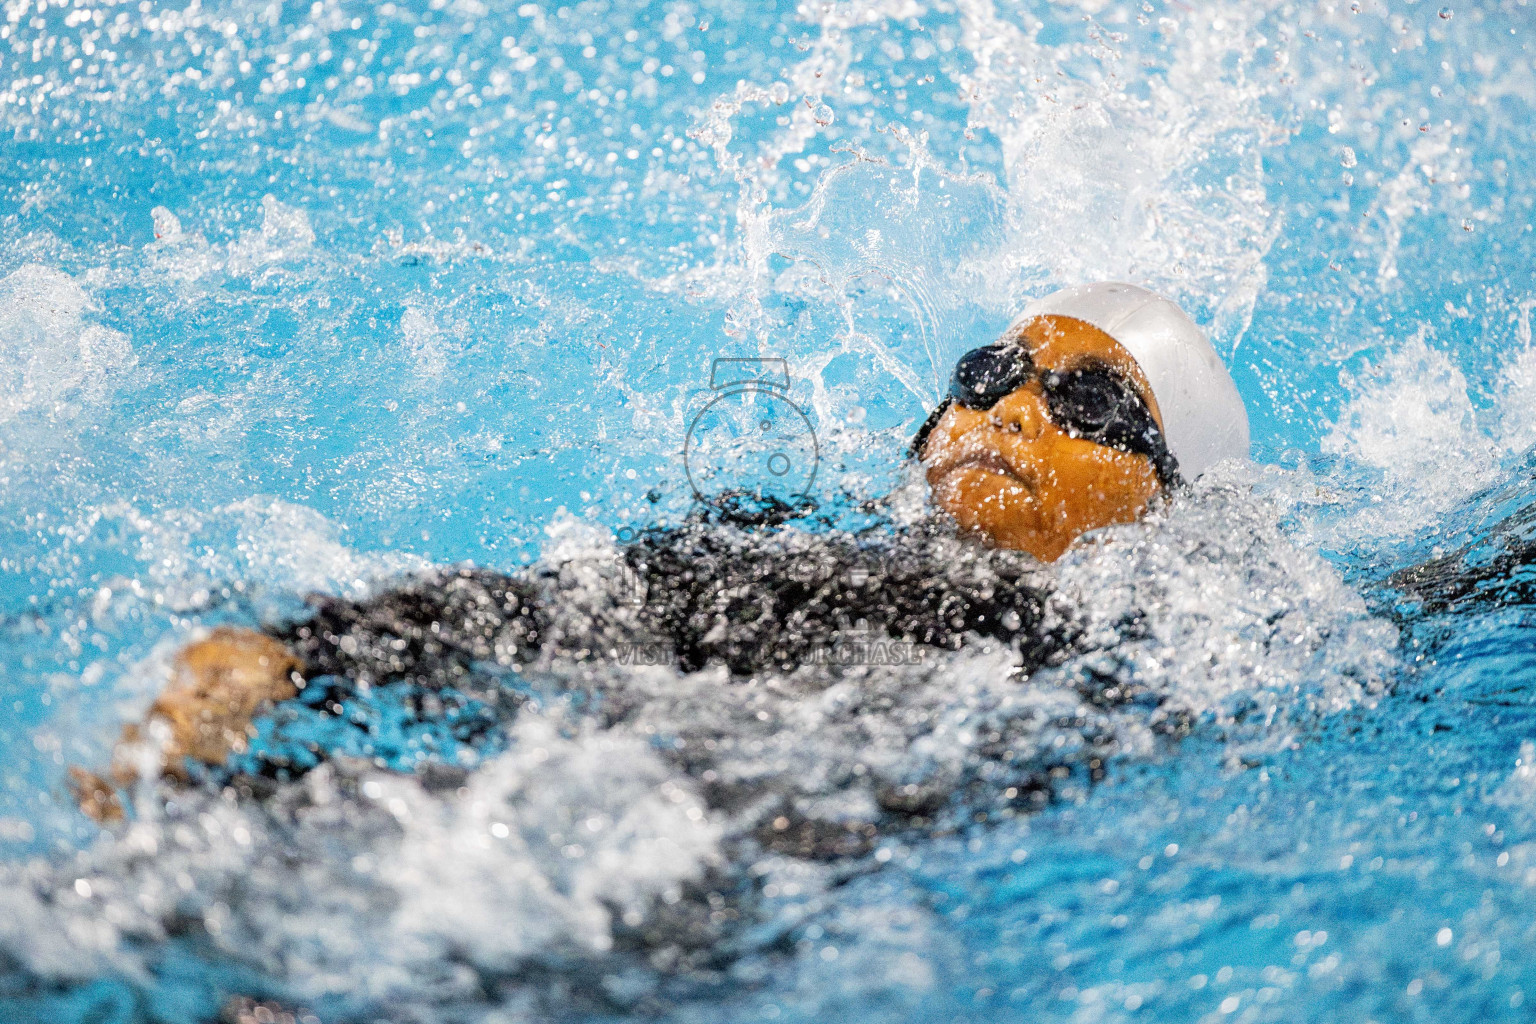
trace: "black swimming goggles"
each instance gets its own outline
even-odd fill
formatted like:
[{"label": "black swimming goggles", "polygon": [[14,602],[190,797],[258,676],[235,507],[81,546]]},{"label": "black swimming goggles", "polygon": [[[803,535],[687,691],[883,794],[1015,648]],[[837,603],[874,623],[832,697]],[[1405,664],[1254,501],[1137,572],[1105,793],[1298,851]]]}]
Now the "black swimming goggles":
[{"label": "black swimming goggles", "polygon": [[932,430],[953,402],[977,411],[990,409],[999,401],[1038,377],[1050,420],[1072,436],[1083,438],[1108,447],[1150,458],[1165,488],[1179,481],[1177,463],[1147,405],[1123,376],[1108,366],[1100,364],[1067,371],[1048,371],[1038,374],[1028,350],[1015,344],[996,343],[969,351],[956,363],[948,394],[918,430],[909,449],[909,456],[919,458]]}]

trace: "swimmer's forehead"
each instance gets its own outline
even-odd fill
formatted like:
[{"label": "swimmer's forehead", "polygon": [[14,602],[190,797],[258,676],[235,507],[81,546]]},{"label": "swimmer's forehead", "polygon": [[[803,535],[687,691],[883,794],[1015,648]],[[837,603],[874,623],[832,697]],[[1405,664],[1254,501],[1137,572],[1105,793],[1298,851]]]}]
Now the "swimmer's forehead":
[{"label": "swimmer's forehead", "polygon": [[1023,321],[1012,327],[1002,339],[1005,343],[1017,344],[1028,351],[1035,365],[1042,370],[1069,371],[1095,365],[1106,365],[1128,380],[1149,408],[1161,429],[1162,415],[1148,380],[1134,357],[1110,335],[1086,321],[1056,314],[1042,314]]}]

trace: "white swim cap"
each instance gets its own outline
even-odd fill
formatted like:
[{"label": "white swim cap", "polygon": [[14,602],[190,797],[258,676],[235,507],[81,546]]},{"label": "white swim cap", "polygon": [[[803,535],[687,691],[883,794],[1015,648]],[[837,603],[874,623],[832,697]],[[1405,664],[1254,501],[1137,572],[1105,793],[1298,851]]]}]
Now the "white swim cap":
[{"label": "white swim cap", "polygon": [[1185,478],[1191,480],[1222,458],[1246,458],[1249,453],[1249,430],[1246,410],[1228,371],[1201,329],[1174,303],[1144,288],[1124,283],[1102,282],[1063,289],[1030,303],[1014,326],[1041,315],[1059,315],[1083,321],[1111,336],[1135,358],[1150,385],[1162,416],[1164,437]]}]

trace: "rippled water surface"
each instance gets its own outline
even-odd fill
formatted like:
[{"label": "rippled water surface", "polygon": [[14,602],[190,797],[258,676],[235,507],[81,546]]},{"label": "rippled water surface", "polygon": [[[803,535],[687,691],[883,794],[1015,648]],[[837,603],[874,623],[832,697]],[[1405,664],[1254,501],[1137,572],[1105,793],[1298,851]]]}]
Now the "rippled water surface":
[{"label": "rippled water surface", "polygon": [[[1029,2],[296,3],[4,0],[0,37],[0,1019],[47,1022],[198,1022],[237,1018],[246,997],[331,1023],[595,1020],[1523,1021],[1536,1003],[1536,668],[1530,653],[1536,294],[1536,11],[1525,3]],[[67,766],[103,764],[123,723],[142,717],[177,647],[209,626],[284,621],[314,592],[359,598],[399,575],[462,562],[559,578],[571,622],[611,613],[615,537],[685,518],[695,503],[684,448],[718,357],[781,359],[814,436],[814,492],[834,517],[889,491],[908,513],[921,499],[900,458],[960,352],[993,338],[1030,296],[1094,277],[1134,280],[1176,297],[1209,331],[1251,411],[1255,462],[1221,466],[1152,520],[1083,543],[1049,572],[1085,639],[1071,657],[1026,676],[1011,652],[979,642],[908,664],[729,673],[549,658],[506,683],[524,703],[476,748],[402,728],[384,695],[366,744],[262,801],[205,790],[141,795],[132,824],[102,831],[73,808]],[[877,821],[891,790],[925,795],[922,817],[819,860],[775,848],[774,821]],[[444,761],[469,769],[456,792],[399,769]],[[687,767],[688,749],[712,751],[709,773]],[[726,780],[754,800],[719,800]]]}]

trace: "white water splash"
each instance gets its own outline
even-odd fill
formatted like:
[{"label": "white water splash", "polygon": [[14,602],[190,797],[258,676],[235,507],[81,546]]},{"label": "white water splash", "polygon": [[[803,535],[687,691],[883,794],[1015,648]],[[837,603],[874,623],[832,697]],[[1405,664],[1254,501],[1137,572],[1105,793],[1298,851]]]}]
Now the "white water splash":
[{"label": "white water splash", "polygon": [[0,280],[0,425],[28,412],[53,420],[68,417],[72,409],[99,403],[108,397],[113,378],[135,365],[135,356],[126,335],[93,322],[102,306],[68,274],[30,262]]},{"label": "white water splash", "polygon": [[1511,455],[1521,455],[1536,445],[1536,347],[1532,343],[1531,313],[1536,306],[1536,299],[1527,299],[1519,304],[1514,333],[1514,352],[1503,368],[1496,390],[1500,412],[1499,437],[1504,449]]},{"label": "white water splash", "polygon": [[[140,271],[144,278],[168,278],[182,285],[184,298],[197,294],[188,286],[224,275],[254,277],[312,254],[316,236],[305,211],[266,194],[261,201],[261,226],[241,232],[234,240],[220,244],[209,243],[200,231],[187,229],[178,213],[160,205],[151,211],[154,239],[145,246],[148,265]],[[108,266],[94,271],[92,277],[112,284],[132,280],[120,268]]]},{"label": "white water splash", "polygon": [[430,313],[412,305],[406,309],[401,318],[401,330],[406,351],[415,365],[418,374],[429,381],[440,379],[447,368],[451,350]]},{"label": "white water splash", "polygon": [[[1158,694],[1162,702],[1153,721],[1183,714],[1217,719],[1263,746],[1288,743],[1292,730],[1379,696],[1398,668],[1396,628],[1371,614],[1361,597],[1313,547],[1289,538],[1279,524],[1284,504],[1255,494],[1255,486],[1267,472],[1227,462],[1199,478],[1191,492],[1144,524],[1105,531],[1069,552],[1060,565],[1063,590],[1073,595],[1087,619],[1089,639],[1102,649],[1066,669],[1093,668],[1101,658],[1106,669]],[[1139,623],[1127,636],[1126,622]]]},{"label": "white water splash", "polygon": [[1433,525],[1440,517],[1480,489],[1499,480],[1502,449],[1479,425],[1464,376],[1444,352],[1430,347],[1422,330],[1377,364],[1366,368],[1357,379],[1346,379],[1352,397],[1321,445],[1324,452],[1346,457],[1349,466],[1363,467],[1373,473],[1368,500],[1348,514],[1343,541],[1372,546],[1405,538]]},{"label": "white water splash", "polygon": [[229,268],[232,273],[249,273],[266,264],[291,260],[308,252],[317,238],[305,210],[281,202],[271,195],[262,198],[262,223],[259,230],[243,232],[229,250]]},{"label": "white water splash", "polygon": [[235,580],[278,593],[331,593],[356,597],[367,593],[378,580],[423,568],[428,564],[418,557],[396,552],[360,553],[344,542],[345,528],[313,509],[267,496],[254,496],[205,512],[177,508],[148,514],[122,502],[88,512],[73,528],[83,534],[102,524],[123,524],[132,553],[146,565],[146,578],[157,591],[158,603],[185,610],[206,606],[211,590]]},{"label": "white water splash", "polygon": [[600,954],[612,946],[617,914],[634,921],[718,861],[717,834],[688,782],[669,773],[644,741],[615,735],[568,735],[529,714],[512,729],[513,750],[481,767],[454,795],[429,794],[414,778],[369,773],[341,785],[330,767],[314,772],[284,800],[262,807],[198,793],[162,815],[148,801],[143,819],[100,841],[66,866],[36,862],[0,865],[0,946],[37,977],[63,982],[114,971],[142,977],[141,941],[162,941],[185,920],[196,920],[212,944],[233,959],[266,972],[305,999],[335,993],[384,999],[474,999],[477,977],[461,965],[508,976],[539,961]]},{"label": "white water splash", "polygon": [[[865,81],[852,41],[864,27],[909,14],[875,3],[808,12],[819,31],[804,61],[773,88],[742,87],[711,109],[695,136],[713,148],[718,166],[741,183],[741,267],[761,290],[770,253],[813,262],[824,278],[844,329],[833,342],[846,352],[863,354],[929,407],[953,357],[1008,321],[1029,297],[1059,285],[1094,279],[1125,279],[1147,284],[1174,297],[1208,328],[1221,351],[1234,352],[1266,278],[1265,257],[1280,226],[1263,191],[1263,153],[1285,136],[1264,111],[1268,78],[1251,73],[1261,39],[1262,6],[1184,11],[1168,51],[1144,55],[1122,36],[1089,25],[1092,42],[1040,43],[1041,24],[1015,20],[984,0],[959,5],[959,42],[975,63],[953,79],[969,108],[970,130],[994,133],[1001,146],[1003,182],[955,166],[954,154],[933,151],[921,129],[896,122],[886,130],[905,157],[901,167],[861,152],[820,175],[808,203],[797,209],[773,208],[766,198],[786,159],[804,149],[821,124],[797,106],[787,125],[755,147],[736,148],[734,122],[754,104],[780,104],[803,94],[806,109],[836,101],[827,84]],[[761,332],[772,328],[749,288],[736,320]],[[1127,88],[1126,65],[1144,58],[1155,66],[1135,90]],[[916,326],[922,345],[900,348],[894,325]],[[799,299],[808,297],[800,279],[780,279]]]},{"label": "white water splash", "polygon": [[1090,45],[1043,46],[1038,32],[1001,15],[991,0],[972,0],[961,5],[965,45],[975,55],[976,69],[959,83],[969,99],[972,127],[986,127],[1002,140],[1014,232],[1004,262],[1028,290],[1089,280],[1122,279],[1145,284],[1174,298],[1209,328],[1220,351],[1234,351],[1265,278],[1264,259],[1279,227],[1263,193],[1263,151],[1283,137],[1263,111],[1264,78],[1251,74],[1265,5],[1211,5],[1181,10],[1168,33],[1175,41],[1167,54],[1157,54],[1135,92],[1126,88],[1130,63],[1141,56],[1112,31],[1089,24]]},{"label": "white water splash", "polygon": [[[408,825],[399,857],[385,865],[383,875],[405,897],[396,921],[403,931],[466,950],[482,970],[511,971],[524,959],[571,942],[587,952],[605,952],[613,946],[614,914],[637,925],[656,898],[676,902],[680,883],[700,877],[706,867],[720,862],[718,826],[709,821],[691,785],[668,770],[642,739],[598,732],[567,739],[554,724],[531,716],[513,728],[510,751],[474,774],[458,796],[447,801],[425,795],[415,783],[397,778],[381,780],[378,799]],[[465,888],[482,893],[479,899],[463,899]]]}]

